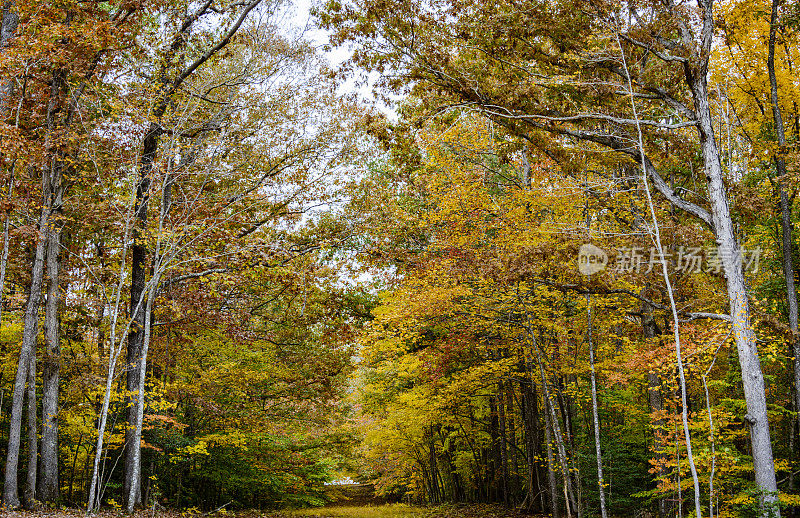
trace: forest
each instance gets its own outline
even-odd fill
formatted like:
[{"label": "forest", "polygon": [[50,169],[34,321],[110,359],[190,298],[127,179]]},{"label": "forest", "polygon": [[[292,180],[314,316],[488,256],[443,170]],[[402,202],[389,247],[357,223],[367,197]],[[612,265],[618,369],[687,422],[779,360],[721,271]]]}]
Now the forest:
[{"label": "forest", "polygon": [[330,0],[292,3],[288,0],[0,0],[0,457],[4,471],[0,515],[277,516],[369,515],[330,511],[332,488],[361,484],[402,516],[697,517],[800,516],[800,257],[797,198],[800,181],[800,2],[792,0]]}]

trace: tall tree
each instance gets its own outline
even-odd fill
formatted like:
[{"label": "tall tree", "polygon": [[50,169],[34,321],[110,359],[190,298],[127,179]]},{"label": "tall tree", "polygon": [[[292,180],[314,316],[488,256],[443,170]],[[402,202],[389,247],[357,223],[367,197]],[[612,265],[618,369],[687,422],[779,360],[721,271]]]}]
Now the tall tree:
[{"label": "tall tree", "polygon": [[[209,1],[198,6],[184,18],[163,52],[163,64],[157,76],[159,83],[155,88],[154,101],[148,115],[150,123],[144,138],[140,154],[139,177],[136,189],[135,222],[133,228],[131,252],[130,311],[134,321],[128,337],[126,387],[131,394],[139,392],[143,398],[145,381],[140,375],[145,369],[144,343],[146,320],[150,317],[146,310],[150,305],[145,303],[148,296],[145,290],[147,271],[147,248],[144,236],[148,227],[148,207],[151,194],[152,171],[159,148],[159,141],[163,133],[162,120],[175,94],[189,77],[208,60],[225,48],[240,28],[251,11],[261,4],[261,0],[251,0],[243,5],[229,5],[231,22],[214,42],[186,63],[176,63],[189,39],[189,35],[200,19],[219,12]],[[142,429],[136,405],[130,405],[128,411],[128,422],[127,445],[125,455],[125,481],[126,507],[130,513],[141,501],[140,476],[139,472],[140,442],[136,437],[136,430]],[[158,286],[152,286],[150,290],[156,290]]]},{"label": "tall tree", "polygon": [[[534,144],[551,151],[569,141],[604,147],[643,164],[656,190],[677,208],[689,214],[714,235],[726,281],[729,311],[740,362],[747,410],[743,417],[748,424],[753,451],[755,478],[760,491],[765,515],[776,506],[777,489],[764,380],[750,314],[750,299],[746,289],[740,245],[736,235],[712,115],[708,85],[708,70],[715,30],[714,1],[699,0],[693,10],[670,3],[646,2],[634,6],[614,2],[587,6],[581,2],[538,2],[536,9],[523,9],[514,1],[506,2],[489,11],[476,4],[451,3],[447,9],[432,9],[420,4],[330,3],[321,18],[328,27],[337,29],[335,41],[355,40],[362,44],[353,59],[367,67],[395,67],[400,73],[389,86],[411,85],[437,109],[457,106],[473,108]],[[655,133],[694,128],[694,142],[702,160],[708,203],[686,199],[670,187],[659,168],[660,151],[656,147],[642,151],[632,146],[637,122],[622,102],[629,80],[635,85],[632,95],[649,103],[641,125]],[[628,75],[618,61],[617,38],[623,40],[625,54],[635,55],[638,66]]]}]

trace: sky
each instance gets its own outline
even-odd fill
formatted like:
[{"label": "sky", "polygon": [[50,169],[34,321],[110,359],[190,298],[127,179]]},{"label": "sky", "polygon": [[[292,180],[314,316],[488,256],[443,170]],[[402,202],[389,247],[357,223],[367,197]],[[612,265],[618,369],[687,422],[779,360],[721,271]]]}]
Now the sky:
[{"label": "sky", "polygon": [[[337,67],[346,61],[351,56],[351,51],[344,47],[339,47],[328,50],[323,49],[329,42],[329,32],[316,26],[310,12],[311,7],[320,4],[320,0],[293,0],[289,8],[290,12],[290,20],[293,30],[304,31],[305,37],[315,45],[325,57],[332,67]],[[376,100],[372,92],[372,87],[379,78],[378,73],[371,73],[364,82],[363,77],[350,78],[340,86],[340,92],[345,93],[356,93],[365,101],[374,106],[392,120],[396,120],[396,112],[394,106],[388,106]]]}]

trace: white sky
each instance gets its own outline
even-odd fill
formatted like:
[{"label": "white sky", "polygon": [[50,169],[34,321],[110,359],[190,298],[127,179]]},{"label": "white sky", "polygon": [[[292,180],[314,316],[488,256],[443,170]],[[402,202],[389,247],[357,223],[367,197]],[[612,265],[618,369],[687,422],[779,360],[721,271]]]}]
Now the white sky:
[{"label": "white sky", "polygon": [[[352,52],[346,48],[339,47],[326,51],[321,50],[329,41],[329,32],[316,27],[310,13],[311,6],[321,4],[320,0],[292,0],[289,10],[292,29],[305,32],[305,37],[315,45],[326,58],[332,67],[337,67],[347,60]],[[395,108],[376,101],[372,92],[372,87],[378,78],[378,73],[372,73],[364,81],[364,77],[352,77],[339,86],[342,93],[356,93],[369,104],[374,106],[392,120],[396,120]]]}]

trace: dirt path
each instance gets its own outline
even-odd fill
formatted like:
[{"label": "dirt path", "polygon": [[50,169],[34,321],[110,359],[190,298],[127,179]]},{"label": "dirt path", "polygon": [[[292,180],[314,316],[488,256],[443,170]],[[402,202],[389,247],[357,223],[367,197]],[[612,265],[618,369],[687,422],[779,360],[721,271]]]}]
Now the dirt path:
[{"label": "dirt path", "polygon": [[[131,518],[522,518],[523,515],[492,506],[444,506],[428,508],[399,504],[387,504],[383,505],[345,505],[290,511],[276,512],[254,511],[207,513],[174,510],[166,511],[139,511]],[[42,509],[35,511],[10,511],[0,508],[0,518],[85,518],[84,511],[76,509]],[[105,511],[95,515],[95,518],[119,518],[122,514],[112,511]]]},{"label": "dirt path", "polygon": [[521,518],[523,515],[496,507],[488,506],[446,506],[427,508],[398,504],[388,504],[373,506],[336,506],[313,509],[299,510],[283,515],[287,518],[408,518],[414,517],[425,518]]}]

